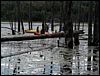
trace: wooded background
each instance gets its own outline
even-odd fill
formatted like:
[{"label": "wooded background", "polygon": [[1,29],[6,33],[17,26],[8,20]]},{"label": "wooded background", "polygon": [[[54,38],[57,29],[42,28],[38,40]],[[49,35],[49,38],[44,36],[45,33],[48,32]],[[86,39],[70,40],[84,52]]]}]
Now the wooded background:
[{"label": "wooded background", "polygon": [[[17,12],[17,8],[20,7],[21,19],[22,17],[23,21],[28,21],[29,19],[29,14],[33,22],[34,21],[42,21],[43,19],[43,14],[44,10],[46,12],[45,15],[47,21],[50,21],[52,16],[52,12],[55,12],[54,13],[54,17],[55,21],[56,21],[58,22],[60,18],[60,13],[64,11],[62,11],[60,10],[62,6],[61,2],[62,3],[63,2],[64,5],[64,1],[20,1],[19,0],[20,4],[17,2],[19,1],[1,1],[1,21],[3,21],[16,20],[17,14],[18,16]],[[88,18],[89,6],[89,1],[71,1],[73,2],[72,9],[72,19],[75,23],[75,20],[78,21],[78,18],[79,10],[81,10],[80,18],[80,22],[81,20],[82,22],[84,17],[84,22],[87,22],[88,20],[87,16]],[[95,1],[93,1],[93,12],[94,14]],[[80,5],[81,3],[81,7],[80,9]],[[54,7],[51,6],[54,5]],[[52,10],[53,7],[53,11]]]}]

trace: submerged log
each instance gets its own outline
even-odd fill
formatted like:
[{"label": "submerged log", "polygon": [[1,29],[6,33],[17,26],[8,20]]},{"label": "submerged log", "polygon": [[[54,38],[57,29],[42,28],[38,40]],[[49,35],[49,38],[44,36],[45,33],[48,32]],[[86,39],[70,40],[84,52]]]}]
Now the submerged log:
[{"label": "submerged log", "polygon": [[44,48],[44,47],[38,49],[25,51],[13,53],[11,54],[1,56],[1,58],[3,58],[15,56],[23,54],[30,52],[38,51],[50,48],[52,46],[48,46]]}]

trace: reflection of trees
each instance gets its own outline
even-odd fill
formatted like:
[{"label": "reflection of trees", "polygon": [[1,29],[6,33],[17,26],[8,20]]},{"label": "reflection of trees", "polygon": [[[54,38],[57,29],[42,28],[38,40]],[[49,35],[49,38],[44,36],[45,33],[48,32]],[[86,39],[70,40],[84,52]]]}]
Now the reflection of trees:
[{"label": "reflection of trees", "polygon": [[72,50],[70,49],[65,49],[67,50],[63,50],[63,54],[61,55],[63,55],[63,59],[61,63],[62,63],[61,66],[62,66],[61,69],[61,74],[66,75],[71,75],[72,73]]},{"label": "reflection of trees", "polygon": [[88,60],[87,69],[88,73],[86,74],[91,75],[98,75],[99,71],[99,58],[98,60],[99,56],[98,57],[97,53],[99,49],[97,49],[89,47],[90,49],[88,52]]}]

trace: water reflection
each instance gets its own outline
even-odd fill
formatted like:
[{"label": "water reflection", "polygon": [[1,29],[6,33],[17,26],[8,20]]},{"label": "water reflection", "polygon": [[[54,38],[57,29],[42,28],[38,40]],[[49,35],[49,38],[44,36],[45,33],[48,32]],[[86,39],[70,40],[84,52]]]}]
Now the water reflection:
[{"label": "water reflection", "polygon": [[[41,45],[47,42],[53,45],[51,46],[53,47],[44,50],[32,52],[26,53],[21,55],[15,56],[10,57],[1,59],[1,73],[5,75],[7,74],[12,75],[17,75],[21,74],[30,75],[98,75],[99,73],[99,48],[97,47],[92,47],[94,46],[89,47],[87,46],[87,42],[86,40],[82,41],[80,41],[80,45],[78,46],[74,46],[74,48],[72,49],[70,49],[62,47],[57,47],[57,40],[56,38],[54,39],[50,39],[39,41],[38,39],[38,42],[38,43],[40,42],[39,48],[40,46],[45,47],[49,45]],[[18,50],[20,51],[31,50],[33,50],[29,48],[28,45],[32,46],[37,44],[34,44],[34,42],[36,43],[37,41],[33,41],[29,42],[21,42],[17,43],[20,45],[16,46],[18,44],[15,42],[10,44],[12,45],[8,45],[8,47],[10,46],[9,50],[7,49],[7,44],[2,44],[3,49],[2,52],[4,52],[8,51],[9,55],[12,52],[17,52]],[[55,44],[52,43],[55,42]],[[62,46],[61,43],[60,46]],[[1,54],[4,55],[4,53]],[[55,47],[53,46],[56,45]],[[5,49],[3,48],[6,47]],[[28,44],[25,44],[26,43]],[[23,45],[24,44],[26,45]]]},{"label": "water reflection", "polygon": [[99,54],[97,54],[99,50],[99,47],[97,50],[97,47],[92,47],[94,46],[90,47],[89,46],[88,57],[88,66],[87,67],[88,75],[99,75]]},{"label": "water reflection", "polygon": [[[73,66],[72,64],[73,68],[72,70],[73,70],[72,74],[75,75],[83,75],[87,72],[86,71],[87,65],[86,67],[87,63],[87,59],[86,54],[87,56],[87,49],[86,51],[84,47],[81,51],[80,46],[75,46],[74,48],[73,61]],[[81,47],[82,47],[82,46],[81,45]]]},{"label": "water reflection", "polygon": [[[99,73],[99,48],[97,47],[92,47],[94,46],[88,47],[87,45],[87,41],[83,40],[85,41],[80,41],[80,45],[78,46],[74,46],[74,48],[72,49],[70,49],[62,47],[57,47],[57,45],[56,43],[56,47],[52,48],[48,48],[46,51],[46,49],[44,50],[33,52],[31,52],[24,54],[16,56],[14,56],[2,59],[1,64],[2,65],[1,71],[2,75],[8,74],[12,75],[13,73],[13,75],[24,74],[32,75],[34,74],[39,75],[43,74],[41,75],[56,75],[54,74],[59,75],[98,75]],[[8,53],[14,52],[18,50],[21,51],[26,50],[24,49],[29,50],[29,46],[27,49],[27,47],[25,49],[25,45],[27,46],[26,44],[23,46],[22,44],[27,43],[25,42],[23,43],[22,42],[18,43],[19,45],[19,46],[18,45],[16,50],[16,47],[15,47],[12,46],[16,46],[13,42],[12,45],[8,45],[11,46],[14,48],[10,48],[9,47],[9,51]],[[28,44],[32,44],[30,46],[32,46],[34,42],[28,42]],[[6,48],[5,50],[4,49],[1,51],[7,51],[8,49]],[[44,42],[47,43],[45,41],[40,41],[41,44],[41,42],[44,43]],[[52,38],[53,42],[57,40],[58,39],[56,39],[53,40]],[[52,40],[47,40],[49,44],[50,41]],[[8,46],[1,45],[3,46],[1,47],[6,47]],[[42,45],[44,47],[48,45]],[[20,47],[19,49],[17,48],[19,47]],[[5,64],[3,65],[3,62]],[[3,52],[2,55],[4,54]],[[6,67],[2,67],[4,66],[5,66]],[[39,43],[39,40],[38,41]],[[35,42],[36,44],[36,41]],[[53,44],[52,45],[53,47]]]},{"label": "water reflection", "polygon": [[[67,75],[99,75],[99,54],[97,56],[98,51],[99,52],[99,48],[97,49],[98,48],[91,46],[92,47],[85,46],[87,45],[87,41],[81,41],[80,45],[78,46],[74,46],[74,49],[73,50],[69,49],[65,50],[66,52],[64,52],[63,57],[64,63],[60,64],[63,65],[61,67],[61,71],[62,73],[60,74]],[[67,53],[68,50],[70,52]]]},{"label": "water reflection", "polygon": [[[40,47],[45,47],[49,45],[53,45],[51,46],[53,47],[39,51],[30,52],[23,54],[6,58],[1,59],[1,74],[4,75],[12,75],[14,74],[19,75],[17,74],[24,75],[99,75],[99,48],[97,47],[92,47],[94,46],[88,47],[87,45],[87,41],[85,40],[80,40],[80,45],[78,46],[74,46],[74,48],[72,49],[64,48],[64,38],[61,39],[59,43],[60,43],[59,46],[61,47],[57,47],[57,38],[52,38],[54,39],[39,39],[32,41],[33,40],[18,42],[9,42],[1,44],[1,55],[4,55],[14,53],[25,51],[32,50],[36,49]],[[84,28],[86,33],[87,35],[87,27]],[[7,32],[7,30],[2,30],[2,33]],[[84,38],[87,38],[87,36],[84,36]]]}]

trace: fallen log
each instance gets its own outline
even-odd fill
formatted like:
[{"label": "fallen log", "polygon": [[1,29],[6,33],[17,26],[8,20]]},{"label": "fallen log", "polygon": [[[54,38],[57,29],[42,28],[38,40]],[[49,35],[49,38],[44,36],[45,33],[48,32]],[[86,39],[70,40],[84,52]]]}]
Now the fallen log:
[{"label": "fallen log", "polygon": [[[40,39],[51,38],[64,37],[65,37],[65,33],[62,32],[60,33],[47,34],[35,35],[17,35],[11,36],[13,35],[9,36],[5,36],[1,37],[1,42],[10,41],[16,41],[29,40]],[[77,34],[81,32],[78,31],[73,31],[74,34],[78,33]]]}]

